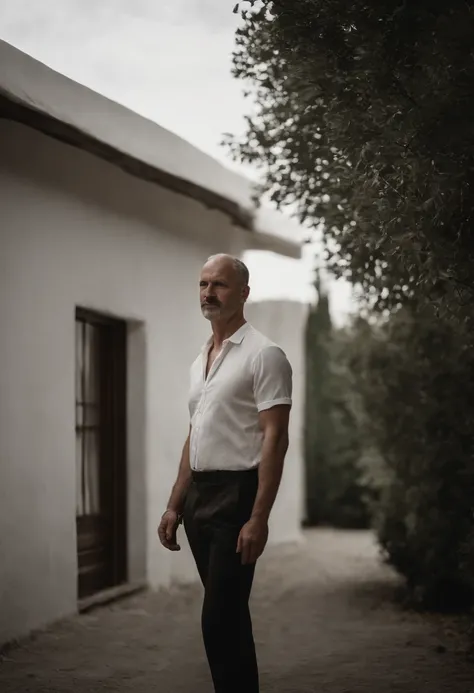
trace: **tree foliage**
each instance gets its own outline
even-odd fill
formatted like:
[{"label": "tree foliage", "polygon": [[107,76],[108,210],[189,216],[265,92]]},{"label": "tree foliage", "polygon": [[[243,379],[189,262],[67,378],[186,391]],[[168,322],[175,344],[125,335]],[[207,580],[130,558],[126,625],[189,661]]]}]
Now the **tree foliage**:
[{"label": "tree foliage", "polygon": [[305,520],[307,525],[314,526],[327,519],[325,510],[328,480],[327,473],[330,441],[334,434],[331,418],[328,410],[327,393],[329,388],[330,368],[330,353],[329,346],[332,330],[328,298],[321,290],[319,277],[316,283],[318,299],[316,306],[311,306],[306,324],[305,345],[306,378],[305,383],[305,438],[304,449],[305,471]]},{"label": "tree foliage", "polygon": [[361,287],[368,306],[389,319],[375,327],[359,320],[345,348],[352,353],[353,377],[364,404],[364,427],[373,443],[372,457],[383,456],[384,474],[377,516],[379,539],[390,561],[405,575],[414,594],[431,606],[468,603],[474,597],[474,447],[474,373],[474,246],[471,242],[471,226],[474,220],[474,123],[471,110],[474,94],[474,3],[469,0],[416,0],[382,0],[376,3],[365,0],[270,0],[252,4],[237,35],[233,74],[246,83],[253,106],[243,138],[226,138],[234,156],[261,167],[264,191],[278,204],[296,207],[300,220],[315,228],[323,225],[328,269]]},{"label": "tree foliage", "polygon": [[246,82],[254,105],[243,140],[228,139],[234,156],[260,165],[265,174],[265,189],[278,204],[296,204],[300,218],[315,225],[324,220],[330,269],[362,286],[366,296],[381,309],[396,307],[422,293],[440,307],[447,302],[463,306],[472,298],[474,249],[470,241],[474,201],[474,130],[469,105],[474,96],[474,71],[473,48],[474,12],[472,2],[456,0],[450,2],[386,0],[380,2],[332,0],[277,0],[261,3],[246,14],[244,26],[238,31],[233,74]]},{"label": "tree foliage", "polygon": [[361,427],[358,419],[361,409],[360,399],[354,390],[348,360],[350,353],[346,343],[348,336],[344,331],[334,329],[331,322],[328,297],[318,277],[316,285],[318,292],[318,302],[309,312],[306,333],[306,395],[305,418],[305,456],[306,524],[310,526],[325,524],[333,526],[354,528],[367,527],[370,523],[370,500],[372,484],[367,483],[361,463],[365,437],[361,432]]},{"label": "tree foliage", "polygon": [[428,308],[414,316],[408,309],[400,311],[382,326],[373,327],[361,320],[355,326],[349,347],[356,388],[364,401],[366,434],[383,454],[385,472],[380,484],[381,496],[375,513],[378,535],[385,554],[393,565],[404,575],[417,601],[427,606],[441,608],[463,607],[474,598],[474,493],[473,434],[474,388],[466,384],[466,375],[474,371],[474,352],[466,347],[466,338],[455,330],[451,321],[433,318],[433,309]]}]

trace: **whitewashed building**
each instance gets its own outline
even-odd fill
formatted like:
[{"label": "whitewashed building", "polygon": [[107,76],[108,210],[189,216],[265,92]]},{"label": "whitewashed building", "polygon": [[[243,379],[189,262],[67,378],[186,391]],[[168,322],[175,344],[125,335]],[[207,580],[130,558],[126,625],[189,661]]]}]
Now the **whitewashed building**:
[{"label": "whitewashed building", "polygon": [[[0,41],[0,435],[0,644],[15,639],[103,598],[141,586],[160,587],[197,578],[186,542],[180,555],[161,549],[155,531],[173,482],[188,425],[187,398],[188,370],[210,327],[201,316],[197,299],[199,270],[210,253],[225,252],[241,255],[246,249],[265,249],[296,258],[301,254],[298,241],[272,233],[272,215],[254,214],[250,183],[168,131],[64,77]],[[305,308],[297,303],[249,304],[249,319],[286,348],[295,372],[295,404],[292,420],[292,440],[280,496],[272,517],[272,541],[298,541],[301,516],[302,342]]]}]

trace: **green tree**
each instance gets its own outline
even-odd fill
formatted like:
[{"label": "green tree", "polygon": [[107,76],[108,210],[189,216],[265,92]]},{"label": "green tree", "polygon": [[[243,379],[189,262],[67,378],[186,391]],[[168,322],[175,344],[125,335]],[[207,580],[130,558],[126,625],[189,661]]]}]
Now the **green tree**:
[{"label": "green tree", "polygon": [[306,396],[305,419],[306,523],[311,526],[322,524],[344,527],[366,527],[370,520],[369,498],[370,489],[364,478],[361,462],[364,438],[361,434],[358,418],[360,403],[353,388],[348,361],[347,334],[343,331],[333,329],[330,316],[329,300],[318,273],[315,284],[318,296],[317,304],[311,308],[308,317],[306,335]]},{"label": "green tree", "polygon": [[234,75],[247,84],[255,113],[247,119],[247,131],[242,139],[227,139],[235,156],[261,166],[265,179],[264,188],[276,203],[296,205],[300,218],[316,225],[324,220],[329,267],[362,287],[369,302],[382,310],[425,296],[451,314],[472,298],[474,247],[470,240],[474,200],[474,137],[470,105],[474,96],[474,68],[472,40],[474,24],[473,3],[459,0],[449,2],[384,0],[375,4],[367,0],[298,0],[277,0],[254,4],[237,36],[237,47],[234,56]]},{"label": "green tree", "polygon": [[311,526],[316,525],[328,517],[326,504],[328,483],[328,465],[330,453],[330,441],[333,434],[331,416],[327,405],[330,375],[329,350],[332,328],[327,294],[322,290],[320,277],[318,272],[315,283],[318,297],[317,304],[310,309],[307,322],[305,350],[306,354],[306,391],[305,424],[306,522]]},{"label": "green tree", "polygon": [[375,454],[383,457],[386,473],[378,515],[379,538],[391,562],[405,575],[411,588],[427,605],[467,604],[474,594],[473,478],[474,332],[473,318],[474,258],[471,230],[474,214],[474,133],[471,110],[474,94],[474,66],[473,53],[474,5],[471,1],[386,0],[376,3],[365,0],[275,0],[252,4],[238,33],[234,61],[234,76],[245,81],[254,106],[243,139],[226,138],[234,156],[260,166],[264,183],[257,196],[266,193],[279,205],[293,205],[301,221],[315,228],[323,224],[328,268],[361,288],[366,307],[385,317],[373,328],[360,321],[353,329],[353,377],[357,382]]}]

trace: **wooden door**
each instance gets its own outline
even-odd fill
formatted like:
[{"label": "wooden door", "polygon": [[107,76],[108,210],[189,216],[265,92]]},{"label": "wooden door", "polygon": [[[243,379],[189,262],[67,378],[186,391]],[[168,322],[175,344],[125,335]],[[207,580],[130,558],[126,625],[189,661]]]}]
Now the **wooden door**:
[{"label": "wooden door", "polygon": [[83,598],[126,581],[126,415],[126,323],[78,308],[76,312],[76,480],[77,486],[76,507],[78,567],[78,598]]}]

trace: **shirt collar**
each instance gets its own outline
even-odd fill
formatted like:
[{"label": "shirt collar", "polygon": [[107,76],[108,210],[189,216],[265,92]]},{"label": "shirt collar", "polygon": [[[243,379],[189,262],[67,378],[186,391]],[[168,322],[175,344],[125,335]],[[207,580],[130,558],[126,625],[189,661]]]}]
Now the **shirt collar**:
[{"label": "shirt collar", "polygon": [[[223,342],[224,345],[229,342],[235,344],[241,344],[250,327],[249,323],[246,322],[235,332],[228,338]],[[202,351],[205,351],[209,349],[213,342],[213,336],[211,335],[203,346]]]},{"label": "shirt collar", "polygon": [[242,342],[250,327],[248,323],[246,322],[232,335],[225,341],[231,342],[235,344],[239,344]]}]

